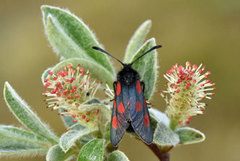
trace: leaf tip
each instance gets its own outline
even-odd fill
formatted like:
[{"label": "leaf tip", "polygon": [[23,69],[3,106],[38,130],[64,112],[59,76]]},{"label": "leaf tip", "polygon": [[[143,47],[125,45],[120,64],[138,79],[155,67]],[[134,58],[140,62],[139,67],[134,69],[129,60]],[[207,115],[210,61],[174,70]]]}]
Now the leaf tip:
[{"label": "leaf tip", "polygon": [[3,92],[5,101],[6,101],[6,91],[9,87],[10,88],[12,89],[12,88],[8,81],[5,81],[4,86]]},{"label": "leaf tip", "polygon": [[148,25],[150,25],[151,27],[152,23],[152,20],[150,19],[146,19],[148,20],[145,20],[143,24]]},{"label": "leaf tip", "polygon": [[203,142],[206,138],[204,134],[200,131],[196,129],[188,127],[183,127],[178,129],[177,128],[176,133],[179,135],[180,139],[180,144],[186,145],[189,144],[193,144]]},{"label": "leaf tip", "polygon": [[46,5],[41,5],[40,8],[42,11],[46,8],[50,6]]},{"label": "leaf tip", "polygon": [[45,5],[41,5],[40,8],[41,12],[42,12],[44,18],[45,13],[47,8],[51,8],[53,6]]},{"label": "leaf tip", "polygon": [[60,10],[60,8],[48,5],[42,5],[40,8],[41,12],[42,10],[43,23],[46,25],[48,21],[49,17],[50,16],[51,16],[50,10]]},{"label": "leaf tip", "polygon": [[40,8],[43,13],[44,11],[45,13],[46,9],[51,9],[58,8],[50,5],[41,5]]},{"label": "leaf tip", "polygon": [[70,149],[68,149],[65,147],[63,145],[60,140],[59,145],[59,146],[64,153],[65,153]]},{"label": "leaf tip", "polygon": [[7,86],[9,86],[10,85],[8,81],[5,81],[4,83],[4,87]]},{"label": "leaf tip", "polygon": [[51,25],[53,23],[53,19],[52,15],[48,14],[50,15],[47,15],[45,24],[49,24],[49,21]]}]

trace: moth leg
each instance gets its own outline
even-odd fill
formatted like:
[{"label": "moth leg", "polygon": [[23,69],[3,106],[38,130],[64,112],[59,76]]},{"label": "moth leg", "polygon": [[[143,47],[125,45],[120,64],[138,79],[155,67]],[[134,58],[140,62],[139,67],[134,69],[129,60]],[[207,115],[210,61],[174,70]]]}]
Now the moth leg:
[{"label": "moth leg", "polygon": [[[114,93],[116,93],[117,81],[114,81],[113,83]],[[112,103],[112,101],[116,98],[110,100]]]},{"label": "moth leg", "polygon": [[[145,87],[145,84],[142,80],[141,82],[141,86],[144,94]],[[151,104],[147,99],[146,102],[147,105],[149,109],[151,105]]]},{"label": "moth leg", "polygon": [[117,81],[114,81],[113,84],[114,92],[116,93]]},{"label": "moth leg", "polygon": [[153,105],[148,101],[146,101],[147,106],[150,108],[149,106]]},{"label": "moth leg", "polygon": [[140,81],[141,85],[143,93],[144,93],[145,88],[145,84],[142,80],[141,83]]},{"label": "moth leg", "polygon": [[147,106],[148,105],[150,105],[152,104],[148,101],[146,101]]}]

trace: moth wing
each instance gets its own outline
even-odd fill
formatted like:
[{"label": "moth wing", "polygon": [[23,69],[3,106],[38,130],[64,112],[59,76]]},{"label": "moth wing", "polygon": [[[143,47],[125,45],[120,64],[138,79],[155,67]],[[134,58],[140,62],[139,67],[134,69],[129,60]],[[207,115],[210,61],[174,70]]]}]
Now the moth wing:
[{"label": "moth wing", "polygon": [[128,121],[126,120],[129,120],[128,114],[129,116],[128,104],[129,100],[128,95],[128,87],[126,86],[122,86],[120,82],[118,80],[117,85],[115,92],[115,98],[113,103],[112,116],[110,132],[110,136],[111,140],[113,146],[117,146],[124,134],[129,125]]},{"label": "moth wing", "polygon": [[142,88],[139,80],[138,80],[129,88],[130,104],[130,116],[132,121],[131,124],[134,130],[146,144],[151,144],[153,140],[153,136],[151,120],[150,119],[149,114],[146,103]]}]

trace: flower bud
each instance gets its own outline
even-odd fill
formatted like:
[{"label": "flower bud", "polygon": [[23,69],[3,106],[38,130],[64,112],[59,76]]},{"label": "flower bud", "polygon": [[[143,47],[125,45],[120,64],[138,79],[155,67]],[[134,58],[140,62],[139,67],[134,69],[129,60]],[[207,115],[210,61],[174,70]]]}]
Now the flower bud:
[{"label": "flower bud", "polygon": [[195,65],[191,65],[191,62],[186,62],[186,67],[180,66],[176,64],[163,76],[168,80],[166,90],[161,92],[161,94],[165,99],[167,106],[166,112],[169,118],[174,121],[177,125],[174,126],[183,126],[187,124],[191,121],[192,117],[199,114],[203,114],[206,104],[201,101],[204,98],[211,99],[211,97],[215,93],[208,92],[216,89],[212,87],[216,84],[211,82],[206,77],[212,73],[208,71],[204,74],[203,72],[205,68],[201,63],[199,66]]},{"label": "flower bud", "polygon": [[84,125],[97,126],[98,117],[99,109],[102,106],[99,104],[88,104],[94,97],[97,91],[100,86],[99,80],[92,80],[89,71],[84,72],[84,68],[80,67],[80,65],[76,68],[74,68],[69,64],[61,70],[57,72],[49,71],[49,74],[45,81],[44,87],[48,89],[43,95],[47,97],[46,100],[49,107],[55,110],[61,109],[60,116],[71,116],[73,119],[73,123],[80,123]]}]

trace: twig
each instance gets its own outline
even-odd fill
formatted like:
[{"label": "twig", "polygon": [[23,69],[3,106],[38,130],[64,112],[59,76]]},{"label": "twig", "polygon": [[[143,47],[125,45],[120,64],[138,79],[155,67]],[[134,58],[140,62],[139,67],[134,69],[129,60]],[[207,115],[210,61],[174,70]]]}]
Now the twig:
[{"label": "twig", "polygon": [[151,145],[146,144],[145,145],[149,147],[154,154],[158,157],[159,161],[170,161],[170,154],[167,152],[169,151],[173,148],[171,147],[166,151],[162,152],[157,146],[156,144],[149,144]]}]

